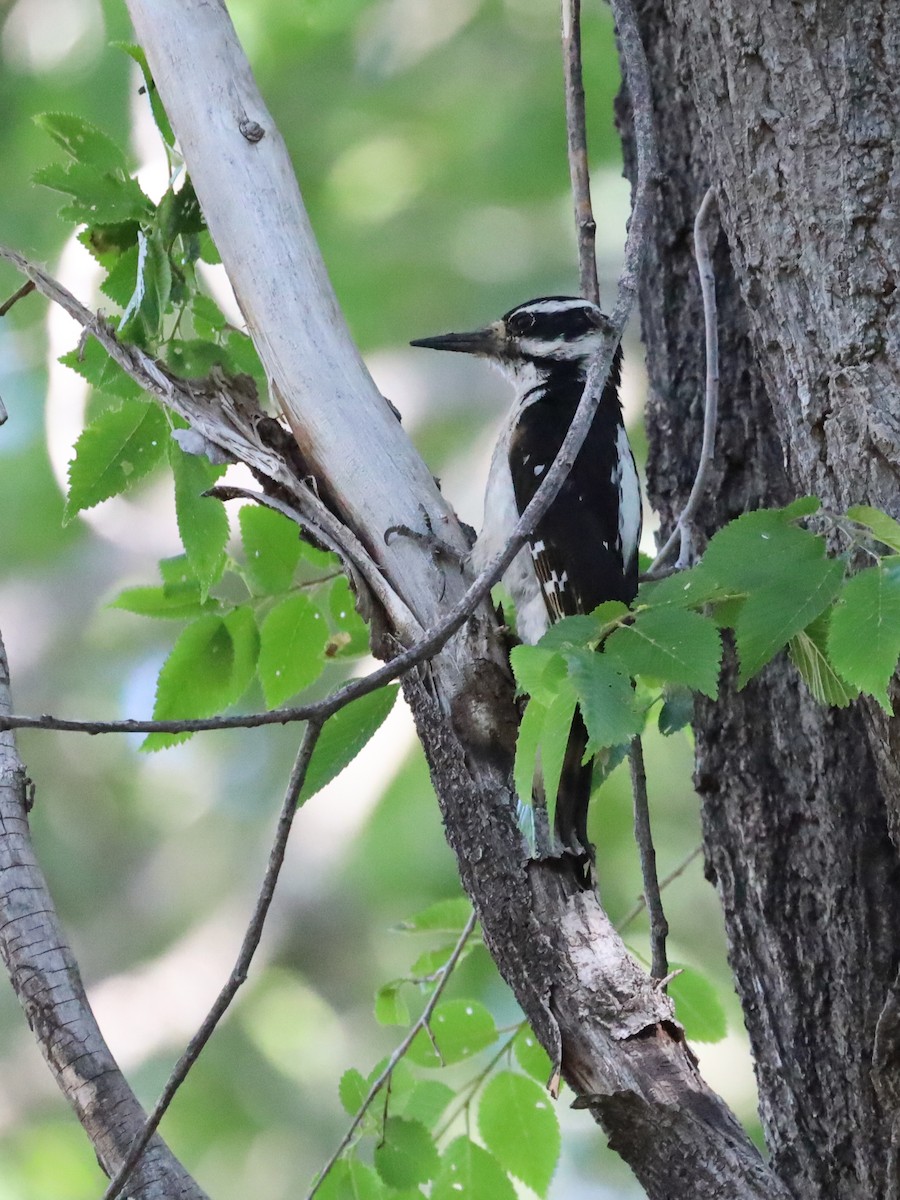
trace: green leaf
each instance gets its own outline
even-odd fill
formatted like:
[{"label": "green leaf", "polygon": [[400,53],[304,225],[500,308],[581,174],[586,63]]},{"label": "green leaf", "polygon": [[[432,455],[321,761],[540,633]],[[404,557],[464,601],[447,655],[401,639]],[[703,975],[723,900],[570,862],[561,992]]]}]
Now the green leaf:
[{"label": "green leaf", "polygon": [[71,368],[95,388],[105,394],[125,399],[134,399],[142,395],[140,387],[112,360],[101,345],[94,339],[90,337],[81,349],[75,349],[59,357],[59,362]]},{"label": "green leaf", "polygon": [[385,1200],[388,1194],[380,1178],[374,1170],[354,1158],[338,1160],[316,1193],[317,1200]]},{"label": "green leaf", "polygon": [[404,1115],[419,1121],[428,1128],[434,1127],[456,1095],[455,1090],[437,1079],[424,1079],[417,1082],[407,1098],[403,1108]]},{"label": "green leaf", "polygon": [[658,720],[659,732],[668,737],[689,725],[693,719],[694,707],[694,695],[688,688],[677,686],[667,686],[664,690],[664,701],[660,709]]},{"label": "green leaf", "polygon": [[192,619],[207,613],[220,612],[221,606],[219,602],[210,598],[201,602],[199,586],[194,580],[193,587],[179,591],[167,591],[165,587],[142,586],[125,589],[110,603],[108,607],[150,617],[169,619]]},{"label": "green leaf", "polygon": [[135,179],[105,173],[91,164],[74,162],[67,164],[55,163],[36,170],[32,178],[35,183],[70,196],[70,202],[60,210],[60,216],[75,223],[83,222],[91,226],[123,223],[131,220],[146,221],[152,214],[152,204]]},{"label": "green leaf", "polygon": [[547,812],[547,820],[550,828],[554,828],[558,793],[571,727],[577,703],[575,689],[566,681],[556,698],[548,706],[541,733],[540,760]]},{"label": "green leaf", "polygon": [[91,508],[105,499],[125,491],[150,472],[163,456],[168,440],[168,427],[164,413],[155,403],[144,403],[131,400],[101,413],[82,433],[76,442],[74,459],[69,463],[69,490],[63,521],[68,522],[80,511]]},{"label": "green leaf", "polygon": [[643,714],[636,711],[633,690],[630,680],[619,672],[614,663],[603,653],[580,650],[568,653],[570,677],[576,690],[589,736],[588,754],[593,755],[605,747],[617,746],[630,741],[643,727]]},{"label": "green leaf", "polygon": [[519,1064],[526,1073],[543,1085],[547,1084],[551,1077],[552,1065],[549,1057],[535,1036],[532,1030],[526,1025],[516,1036],[513,1043],[514,1054]]},{"label": "green leaf", "polygon": [[435,902],[420,912],[399,923],[396,928],[403,931],[414,932],[434,931],[460,935],[472,912],[471,902],[464,896],[457,896]]},{"label": "green leaf", "polygon": [[524,1075],[506,1071],[497,1073],[487,1084],[480,1099],[478,1110],[478,1128],[486,1146],[509,1173],[514,1175],[540,1196],[546,1196],[558,1159],[561,1143],[559,1125],[548,1094],[544,1088]]},{"label": "green leaf", "polygon": [[491,1153],[462,1135],[450,1144],[443,1155],[440,1169],[431,1193],[431,1200],[516,1200],[516,1192],[508,1176]]},{"label": "green leaf", "polygon": [[510,653],[510,660],[519,693],[526,693],[546,706],[556,694],[559,684],[566,674],[565,660],[558,651],[539,645],[523,645],[514,646]]},{"label": "green leaf", "polygon": [[616,629],[605,642],[604,653],[627,676],[646,675],[668,682],[682,684],[715,699],[717,693],[722,647],[720,635],[713,622],[700,614],[685,609],[670,607],[638,613],[633,624]]},{"label": "green leaf", "polygon": [[872,695],[887,713],[892,711],[887,692],[887,686],[896,668],[900,649],[900,557],[890,557],[850,578],[844,585],[832,615],[828,640],[828,654],[835,668],[848,683]]},{"label": "green leaf", "polygon": [[175,137],[163,105],[155,86],[143,48],[138,45],[122,42],[114,42],[113,45],[124,52],[135,61],[141,70],[144,81],[144,87],[148,98],[155,123],[163,139],[170,148],[175,146]]},{"label": "green leaf", "polygon": [[642,606],[654,609],[670,606],[686,608],[697,608],[723,595],[723,589],[701,562],[688,570],[678,571],[661,580],[640,583],[637,601],[635,607],[639,610]]},{"label": "green leaf", "polygon": [[810,495],[798,498],[782,508],[773,510],[780,513],[783,520],[792,521],[817,513],[821,507],[821,502],[818,497]]},{"label": "green leaf", "polygon": [[[254,617],[249,608],[241,607],[224,617],[212,614],[202,616],[181,633],[162,668],[158,679],[153,716],[156,720],[201,718],[216,715],[239,699],[250,683],[255,668],[258,639]],[[141,748],[150,752],[188,739],[189,733],[165,734],[153,733],[146,738]]]},{"label": "green leaf", "polygon": [[[597,611],[598,615],[586,615],[578,614],[566,617],[550,626],[542,636],[537,645],[543,650],[557,650],[570,647],[581,647],[596,643],[603,624],[627,614],[627,606],[619,602],[614,601],[603,604]],[[605,615],[605,619],[598,619],[601,612]]]},{"label": "green leaf", "polygon": [[384,687],[357,699],[342,708],[327,720],[317,741],[298,803],[303,803],[338,775],[356,756],[385,720],[395,703],[399,689],[394,685]]},{"label": "green leaf", "polygon": [[847,514],[849,518],[869,529],[874,535],[877,540],[896,552],[900,552],[900,523],[882,511],[872,507],[863,505],[857,505],[848,509]]},{"label": "green leaf", "polygon": [[191,304],[191,311],[194,328],[199,337],[206,339],[211,339],[221,332],[227,323],[226,319],[215,301],[209,296],[199,292],[194,295]]},{"label": "green leaf", "polygon": [[392,1115],[385,1120],[382,1141],[375,1147],[374,1158],[375,1167],[384,1182],[395,1188],[407,1188],[428,1182],[437,1172],[440,1160],[433,1138],[427,1128],[418,1121]]},{"label": "green leaf", "polygon": [[273,607],[266,616],[261,626],[261,649],[259,663],[259,674],[267,706],[274,709],[315,681],[321,673],[323,666],[323,652],[328,634],[326,624],[320,611],[305,594],[297,593],[288,596]]},{"label": "green leaf", "polygon": [[519,800],[528,805],[532,802],[532,787],[537,765],[537,759],[546,713],[546,706],[535,699],[529,699],[518,730],[514,766],[514,783]]},{"label": "green leaf", "polygon": [[245,505],[239,511],[239,522],[248,576],[255,590],[262,594],[276,594],[287,591],[291,585],[301,551],[297,526],[284,515],[262,506]]},{"label": "green leaf", "polygon": [[455,999],[438,1005],[431,1017],[430,1029],[439,1054],[435,1050],[426,1030],[420,1030],[411,1044],[408,1053],[410,1061],[420,1066],[436,1068],[460,1061],[477,1053],[494,1042],[498,1035],[492,1015],[484,1005],[475,1000]]},{"label": "green leaf", "polygon": [[229,523],[227,514],[221,501],[203,495],[227,469],[221,465],[215,465],[200,456],[185,454],[173,438],[169,444],[169,456],[174,475],[176,512],[179,531],[191,569],[200,584],[202,598],[205,599],[210,587],[221,578],[226,560],[225,551],[229,535]]},{"label": "green leaf", "polygon": [[126,309],[136,290],[139,256],[138,245],[130,247],[117,257],[101,287],[101,291],[122,309]]},{"label": "green leaf", "polygon": [[408,1006],[400,991],[403,981],[395,980],[379,988],[375,994],[374,1015],[379,1024],[385,1025],[408,1026],[411,1018]]},{"label": "green leaf", "polygon": [[830,625],[830,612],[826,611],[809,626],[792,638],[789,644],[789,655],[814,698],[821,703],[843,708],[858,696],[858,689],[850,686],[838,675],[827,654],[828,633]]},{"label": "green leaf", "polygon": [[355,1068],[350,1068],[342,1075],[339,1085],[339,1097],[343,1108],[348,1115],[355,1116],[367,1096],[369,1088],[361,1073]]},{"label": "green leaf", "polygon": [[734,625],[740,663],[739,686],[743,686],[798,632],[811,623],[833,600],[843,579],[843,563],[827,559],[823,540],[789,523],[783,511],[764,510],[740,516],[713,537],[704,557],[703,566],[716,581],[729,590],[746,592],[747,598],[737,614]]},{"label": "green leaf", "polygon": [[76,115],[60,113],[45,113],[34,116],[35,123],[51,136],[74,160],[108,171],[127,173],[128,166],[125,154],[110,137],[93,124]]},{"label": "green leaf", "polygon": [[673,969],[681,968],[681,973],[668,984],[668,991],[675,1004],[677,1018],[685,1028],[686,1035],[690,1040],[711,1043],[721,1041],[727,1034],[727,1023],[725,1013],[716,989],[706,977],[694,969],[677,964],[670,964]]}]

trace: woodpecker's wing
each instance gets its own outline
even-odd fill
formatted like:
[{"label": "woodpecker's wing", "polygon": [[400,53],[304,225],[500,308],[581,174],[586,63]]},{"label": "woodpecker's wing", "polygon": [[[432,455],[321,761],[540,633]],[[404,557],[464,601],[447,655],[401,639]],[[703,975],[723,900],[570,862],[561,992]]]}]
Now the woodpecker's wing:
[{"label": "woodpecker's wing", "polygon": [[[532,558],[550,622],[578,612],[589,612],[605,600],[631,601],[637,590],[637,546],[640,530],[640,501],[633,461],[623,426],[614,382],[609,384],[584,444],[553,505],[536,528],[531,541]],[[540,390],[521,413],[510,441],[509,461],[517,507],[520,512],[534,495],[561,444],[581,394],[581,381],[573,381],[570,387]]]}]

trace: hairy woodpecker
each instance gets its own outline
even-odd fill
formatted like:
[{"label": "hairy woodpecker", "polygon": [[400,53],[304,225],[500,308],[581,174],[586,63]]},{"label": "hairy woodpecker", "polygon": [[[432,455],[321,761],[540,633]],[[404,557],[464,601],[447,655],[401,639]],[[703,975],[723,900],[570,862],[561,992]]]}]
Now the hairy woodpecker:
[{"label": "hairy woodpecker", "polygon": [[[637,589],[637,550],[641,528],[641,499],[637,473],[623,421],[619,396],[621,352],[617,350],[598,410],[579,454],[556,499],[503,577],[516,607],[518,636],[526,643],[536,643],[550,624],[566,615],[591,612],[599,603],[610,600],[632,601]],[[604,336],[608,324],[600,308],[582,298],[545,296],[519,305],[485,328],[467,333],[451,333],[414,341],[411,345],[483,356],[512,383],[516,394],[494,451],[485,496],[484,524],[472,553],[472,566],[477,572],[505,545],[515,523],[536,491],[559,450],[583,392],[588,367]],[[557,800],[556,831],[563,848],[583,859],[591,854],[586,828],[592,766],[581,764],[588,738],[579,713],[573,723]]]}]

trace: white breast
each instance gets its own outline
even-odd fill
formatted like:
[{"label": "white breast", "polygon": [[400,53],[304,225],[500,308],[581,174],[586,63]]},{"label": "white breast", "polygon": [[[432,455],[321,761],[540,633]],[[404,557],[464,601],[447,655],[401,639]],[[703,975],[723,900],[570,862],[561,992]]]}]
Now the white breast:
[{"label": "white breast", "polygon": [[[494,449],[485,495],[485,513],[490,515],[478,537],[471,556],[472,567],[477,574],[502,550],[519,516],[508,461],[509,425],[503,432]],[[530,551],[527,545],[515,558],[503,576],[503,581],[511,594],[516,610],[518,636],[524,642],[531,644],[536,643],[550,625],[540,585],[535,572]]]}]

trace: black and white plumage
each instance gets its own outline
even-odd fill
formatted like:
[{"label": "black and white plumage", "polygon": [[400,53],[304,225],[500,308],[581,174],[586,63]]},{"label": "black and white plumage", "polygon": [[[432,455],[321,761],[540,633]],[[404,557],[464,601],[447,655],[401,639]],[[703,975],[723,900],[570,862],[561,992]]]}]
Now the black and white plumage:
[{"label": "black and white plumage", "polygon": [[[598,604],[611,599],[629,602],[637,591],[637,550],[641,528],[641,499],[637,472],[623,422],[619,395],[621,355],[618,349],[598,409],[581,451],[554,502],[504,576],[516,607],[518,634],[524,642],[535,643],[552,623],[564,616],[592,611]],[[543,297],[520,304],[483,330],[421,339],[411,344],[483,356],[509,379],[516,392],[495,449],[486,489],[484,525],[472,553],[472,568],[479,571],[505,544],[519,516],[533,496],[561,446],[583,392],[588,366],[603,340],[608,322],[599,308],[584,298]],[[578,855],[588,853],[586,818],[591,769],[580,766],[587,738],[582,721],[576,716],[557,802],[557,832],[564,846]]]}]

